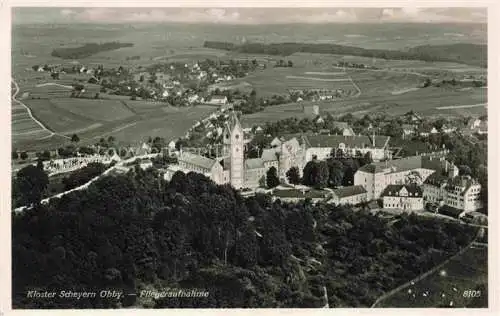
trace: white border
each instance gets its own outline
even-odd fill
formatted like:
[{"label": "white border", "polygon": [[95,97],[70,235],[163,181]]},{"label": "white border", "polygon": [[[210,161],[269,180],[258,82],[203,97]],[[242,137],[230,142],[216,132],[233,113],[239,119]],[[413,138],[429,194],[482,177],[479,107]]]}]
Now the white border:
[{"label": "white border", "polygon": [[50,315],[59,315],[76,314],[85,315],[89,313],[103,315],[118,313],[126,315],[139,313],[143,315],[172,313],[185,315],[202,313],[217,315],[228,313],[233,314],[251,314],[255,313],[270,314],[286,313],[295,315],[309,313],[344,315],[352,313],[363,314],[394,315],[406,314],[415,315],[422,313],[443,314],[498,314],[498,297],[500,297],[498,289],[498,269],[500,265],[498,261],[498,215],[496,208],[499,204],[500,195],[496,193],[500,187],[499,168],[496,162],[499,152],[497,138],[500,126],[499,113],[499,75],[500,51],[499,47],[500,17],[499,6],[494,0],[486,1],[447,0],[431,1],[299,1],[258,0],[248,1],[223,0],[201,1],[140,1],[140,7],[200,7],[204,8],[221,7],[348,7],[405,7],[409,6],[426,7],[488,7],[488,87],[489,138],[489,198],[490,202],[489,219],[489,309],[483,309],[305,309],[285,309],[273,310],[267,309],[255,310],[251,309],[211,310],[172,309],[168,310],[65,310],[11,311],[10,293],[11,289],[10,180],[10,152],[11,148],[10,117],[10,35],[11,25],[10,10],[11,6],[47,7],[136,7],[138,3],[133,1],[84,1],[80,0],[68,1],[55,0],[49,1],[20,1],[6,0],[1,2],[0,18],[2,41],[0,73],[3,78],[0,92],[2,103],[0,107],[0,134],[2,151],[0,169],[2,180],[0,194],[0,234],[1,238],[0,273],[0,315],[21,315],[38,313]]}]

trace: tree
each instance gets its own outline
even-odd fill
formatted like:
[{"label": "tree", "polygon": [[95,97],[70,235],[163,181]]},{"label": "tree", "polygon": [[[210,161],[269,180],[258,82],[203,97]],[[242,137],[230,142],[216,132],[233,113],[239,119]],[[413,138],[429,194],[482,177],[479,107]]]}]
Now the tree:
[{"label": "tree", "polygon": [[289,60],[288,63],[288,67],[293,67],[293,62]]},{"label": "tree", "polygon": [[326,161],[320,161],[317,165],[318,170],[317,175],[314,186],[317,188],[321,189],[327,186],[328,185],[329,177],[329,170],[328,165]]},{"label": "tree", "polygon": [[333,159],[328,159],[327,163],[328,165],[329,172],[329,176],[328,185],[332,187],[334,187],[342,185],[342,180],[344,176],[344,166],[340,161]]},{"label": "tree", "polygon": [[13,152],[12,150],[12,160],[16,160],[20,157],[19,156],[18,152],[14,150]]},{"label": "tree", "polygon": [[431,81],[430,78],[426,78],[423,85],[424,89],[425,87],[429,87],[431,85]]},{"label": "tree", "polygon": [[459,175],[465,175],[463,176],[470,175],[472,174],[471,168],[469,166],[465,165],[461,165],[458,167],[459,171]]},{"label": "tree", "polygon": [[277,171],[275,167],[273,166],[267,171],[266,176],[266,184],[268,188],[273,188],[279,185],[279,179],[277,175]]},{"label": "tree", "polygon": [[78,134],[73,134],[71,137],[71,142],[76,143],[78,143],[80,140],[78,136],[76,135]]},{"label": "tree", "polygon": [[39,204],[43,193],[46,189],[49,183],[48,175],[41,168],[31,165],[30,165],[20,170],[16,175],[15,185],[17,189],[21,196],[21,200],[24,205],[28,205],[32,204],[37,205]]},{"label": "tree", "polygon": [[26,160],[28,157],[27,151],[26,153],[25,151],[20,154],[20,158],[23,160]]},{"label": "tree", "polygon": [[300,177],[299,170],[296,166],[292,167],[286,172],[286,176],[288,180],[290,183],[295,185],[300,183]]}]

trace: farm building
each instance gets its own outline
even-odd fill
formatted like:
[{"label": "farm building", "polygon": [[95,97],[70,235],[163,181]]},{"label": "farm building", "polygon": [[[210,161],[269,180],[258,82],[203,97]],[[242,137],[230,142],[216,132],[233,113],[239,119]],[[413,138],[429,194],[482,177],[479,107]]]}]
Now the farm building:
[{"label": "farm building", "polygon": [[208,103],[216,105],[224,105],[228,103],[228,98],[225,96],[219,96],[215,95],[211,97],[211,98],[208,102]]}]

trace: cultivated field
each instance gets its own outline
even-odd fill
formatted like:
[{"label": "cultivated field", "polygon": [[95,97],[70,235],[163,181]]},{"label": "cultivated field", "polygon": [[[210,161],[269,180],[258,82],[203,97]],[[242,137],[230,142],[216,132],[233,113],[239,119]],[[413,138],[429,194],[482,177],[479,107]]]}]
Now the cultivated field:
[{"label": "cultivated field", "polygon": [[[447,263],[441,270],[414,284],[383,301],[379,307],[419,307],[423,308],[447,306],[452,307],[466,307],[472,302],[472,297],[464,297],[464,292],[477,290],[480,286],[485,285],[478,297],[487,302],[488,274],[487,268],[488,264],[488,247],[476,247],[468,250],[463,254]],[[428,294],[424,295],[427,290]]]},{"label": "cultivated field", "polygon": [[329,72],[323,72],[321,68],[313,67],[294,66],[293,68],[268,68],[262,71],[255,72],[244,78],[240,79],[234,80],[235,83],[242,82],[250,84],[252,88],[256,90],[258,96],[267,97],[275,95],[287,95],[290,90],[312,90],[316,89],[334,91],[338,89],[349,90],[356,90],[349,78],[348,74],[340,74]]},{"label": "cultivated field", "polygon": [[[482,106],[468,107],[464,108],[458,106],[480,104],[487,102],[486,89],[475,89],[468,91],[454,91],[441,88],[437,88],[431,87],[394,95],[388,91],[393,89],[386,89],[382,87],[385,91],[380,95],[367,93],[361,88],[362,93],[360,97],[354,99],[338,101],[304,102],[273,106],[265,108],[264,111],[247,115],[244,115],[244,119],[248,124],[252,123],[259,124],[269,121],[275,121],[289,117],[306,117],[303,113],[303,105],[312,104],[318,104],[320,107],[320,114],[332,113],[334,115],[340,115],[350,113],[357,115],[363,115],[366,113],[376,111],[384,111],[392,115],[400,115],[412,110],[416,111],[425,115],[438,115],[459,116],[466,115],[479,116],[487,113],[486,107]],[[444,109],[439,109],[443,107],[447,107]],[[384,85],[381,81],[380,85]]]},{"label": "cultivated field", "polygon": [[[484,73],[485,69],[450,63],[429,63],[417,61],[389,61],[371,58],[300,53],[285,57],[238,53],[202,48],[204,40],[225,41],[240,43],[244,40],[272,42],[311,42],[312,34],[316,43],[340,43],[369,48],[391,48],[418,45],[437,39],[440,44],[455,42],[454,33],[460,33],[460,27],[468,28],[473,26],[434,27],[420,24],[417,29],[424,28],[429,36],[421,37],[418,32],[409,32],[415,26],[407,25],[403,28],[388,28],[383,25],[360,26],[348,25],[298,27],[276,26],[273,32],[262,26],[245,26],[230,28],[218,25],[165,25],[160,26],[146,25],[63,25],[30,25],[14,26],[12,32],[12,75],[21,89],[18,97],[30,92],[22,101],[32,108],[34,116],[50,129],[63,135],[78,133],[81,139],[93,139],[102,135],[137,138],[156,133],[160,136],[169,137],[183,134],[189,127],[191,122],[214,110],[214,107],[202,108],[174,109],[166,105],[101,94],[101,98],[110,100],[91,100],[101,87],[86,84],[85,100],[69,98],[71,91],[68,87],[75,82],[86,82],[90,75],[61,75],[60,80],[53,80],[48,73],[33,72],[32,65],[59,64],[64,66],[81,65],[103,65],[107,68],[127,67],[136,69],[158,63],[174,61],[193,62],[204,59],[254,59],[267,65],[267,69],[253,73],[246,77],[222,85],[233,85],[243,90],[256,89],[259,97],[269,97],[276,94],[288,94],[289,89],[357,90],[349,78],[360,88],[361,94],[348,100],[319,102],[322,112],[363,114],[368,111],[385,111],[396,114],[412,110],[434,115],[481,114],[486,112],[479,104],[486,103],[486,89],[455,91],[436,88],[416,89],[422,81],[422,76],[408,73],[437,68],[464,73]],[[65,139],[57,135],[37,142],[38,137],[50,136],[49,132],[27,118],[26,109],[14,104],[12,129],[14,145],[37,146],[41,144],[60,144]],[[54,48],[83,45],[89,42],[120,41],[134,43],[134,46],[103,52],[78,60],[64,60],[50,56]],[[302,117],[302,104],[296,103],[266,108],[263,112],[244,116],[246,121],[260,123],[292,116]],[[347,74],[342,74],[343,70],[332,66],[341,60],[391,68],[382,72],[347,69]],[[294,62],[293,68],[273,68],[274,64],[281,59]],[[482,42],[481,36],[473,35],[469,40]],[[130,58],[139,55],[139,60]]]}]

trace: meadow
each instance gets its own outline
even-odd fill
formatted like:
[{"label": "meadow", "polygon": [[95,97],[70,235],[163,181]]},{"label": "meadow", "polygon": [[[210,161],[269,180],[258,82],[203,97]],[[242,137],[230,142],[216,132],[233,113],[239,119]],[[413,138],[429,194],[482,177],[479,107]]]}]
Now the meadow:
[{"label": "meadow", "polygon": [[[440,270],[417,283],[399,292],[383,301],[379,307],[403,308],[408,307],[418,307],[423,308],[447,306],[450,307],[450,302],[454,302],[452,307],[460,308],[469,306],[472,300],[472,297],[464,297],[464,292],[477,290],[482,287],[480,298],[487,300],[488,294],[487,290],[488,276],[487,265],[488,267],[488,248],[477,248],[469,249],[459,257],[455,258],[448,263]],[[429,293],[425,296],[422,294],[427,291]]]},{"label": "meadow", "polygon": [[[261,112],[245,115],[243,120],[250,124],[262,124],[268,121],[275,121],[290,117],[306,117],[303,113],[303,106],[310,104],[318,104],[320,108],[320,114],[330,113],[334,115],[341,115],[349,113],[356,115],[363,115],[369,112],[385,112],[391,115],[401,115],[411,110],[416,111],[424,115],[436,115],[459,116],[466,115],[479,116],[487,113],[486,107],[474,107],[464,108],[459,106],[486,103],[486,89],[479,88],[467,91],[456,91],[432,87],[395,95],[391,94],[392,89],[387,89],[380,81],[380,94],[372,93],[368,94],[362,89],[362,94],[357,98],[346,100],[311,102],[301,102],[267,107]],[[439,109],[441,107],[447,107],[449,106],[457,106],[453,108]]]}]

